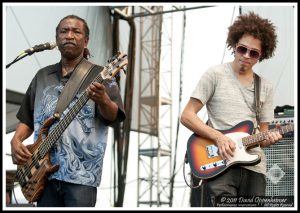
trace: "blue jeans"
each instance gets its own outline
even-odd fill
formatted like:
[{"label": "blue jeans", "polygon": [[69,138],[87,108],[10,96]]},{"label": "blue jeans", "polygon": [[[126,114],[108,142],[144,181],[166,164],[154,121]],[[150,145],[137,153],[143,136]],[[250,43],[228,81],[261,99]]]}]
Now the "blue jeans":
[{"label": "blue jeans", "polygon": [[247,169],[237,166],[232,166],[229,170],[217,177],[207,180],[207,190],[210,201],[210,206],[215,206],[217,198],[221,196],[231,196],[235,197],[246,196],[265,196],[266,186],[266,180],[265,175],[251,171]]},{"label": "blue jeans", "polygon": [[97,191],[96,187],[89,186],[70,183],[58,180],[51,180],[46,182],[46,185],[43,193],[41,197],[37,202],[37,207],[94,207],[96,203]]}]

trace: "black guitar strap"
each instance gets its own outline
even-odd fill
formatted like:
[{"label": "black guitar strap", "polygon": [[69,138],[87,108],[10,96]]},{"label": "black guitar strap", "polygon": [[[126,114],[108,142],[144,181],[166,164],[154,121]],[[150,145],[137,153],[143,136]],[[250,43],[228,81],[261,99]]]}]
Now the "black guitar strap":
[{"label": "black guitar strap", "polygon": [[70,78],[67,82],[62,91],[58,99],[55,111],[55,116],[61,116],[61,115],[73,99],[84,81],[88,75],[89,73],[95,65],[90,62],[84,58],[83,58],[80,62],[75,68]]},{"label": "black guitar strap", "polygon": [[257,128],[259,128],[260,118],[260,91],[261,83],[261,79],[255,72],[254,75],[254,88],[255,108],[256,114]]}]

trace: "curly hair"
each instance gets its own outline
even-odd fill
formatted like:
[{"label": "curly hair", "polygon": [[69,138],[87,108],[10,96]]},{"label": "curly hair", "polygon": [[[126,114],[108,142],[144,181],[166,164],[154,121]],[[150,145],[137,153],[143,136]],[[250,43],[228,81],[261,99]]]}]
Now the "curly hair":
[{"label": "curly hair", "polygon": [[262,54],[259,60],[260,61],[267,59],[273,56],[276,48],[277,40],[277,36],[275,30],[275,26],[268,19],[264,19],[259,16],[253,12],[249,12],[249,14],[245,14],[238,16],[236,21],[228,28],[229,30],[227,40],[226,42],[229,49],[232,48],[233,50],[235,46],[239,41],[243,35],[248,34],[261,41],[262,49]]}]

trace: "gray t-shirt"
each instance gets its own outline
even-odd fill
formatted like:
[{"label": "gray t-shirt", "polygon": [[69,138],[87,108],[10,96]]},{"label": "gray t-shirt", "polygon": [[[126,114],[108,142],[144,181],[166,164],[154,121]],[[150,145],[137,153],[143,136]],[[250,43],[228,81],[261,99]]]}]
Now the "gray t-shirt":
[{"label": "gray t-shirt", "polygon": [[[199,100],[206,105],[208,116],[208,125],[219,130],[227,130],[233,127],[242,121],[249,120],[253,122],[255,127],[257,126],[256,117],[254,97],[254,83],[250,86],[245,86],[241,84],[234,74],[230,64],[226,62],[226,64],[217,65],[208,69],[203,75],[197,85],[191,96],[192,97]],[[260,106],[261,110],[260,117],[261,122],[270,122],[273,118],[273,91],[272,84],[262,77],[261,78]],[[248,154],[259,154],[261,157],[261,162],[253,166],[243,166],[246,168],[253,171],[266,174],[266,159],[263,151],[260,147],[256,147],[248,150]]]}]

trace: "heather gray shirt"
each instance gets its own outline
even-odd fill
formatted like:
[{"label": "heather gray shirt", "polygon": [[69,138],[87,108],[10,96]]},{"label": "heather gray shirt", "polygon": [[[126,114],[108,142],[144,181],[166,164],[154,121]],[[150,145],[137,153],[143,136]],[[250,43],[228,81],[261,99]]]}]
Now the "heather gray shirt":
[{"label": "heather gray shirt", "polygon": [[[252,121],[255,127],[257,126],[256,117],[254,97],[254,84],[247,86],[242,85],[236,77],[229,63],[217,65],[208,69],[203,75],[197,85],[191,96],[199,100],[206,105],[209,120],[208,125],[219,130],[226,130],[231,128],[243,121],[248,120]],[[272,84],[262,77],[261,78],[261,87],[260,100],[261,114],[260,116],[261,122],[270,122],[273,118],[273,91]],[[253,171],[266,174],[266,159],[263,151],[259,146],[248,151],[251,154],[259,154],[261,157],[261,162],[254,166],[243,166],[246,168]]]}]

